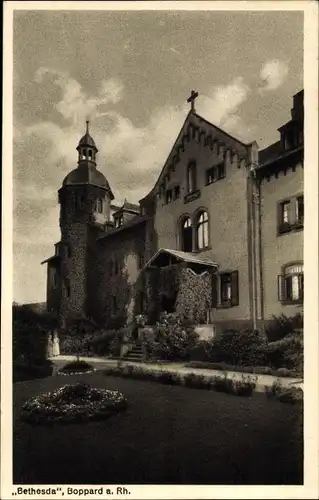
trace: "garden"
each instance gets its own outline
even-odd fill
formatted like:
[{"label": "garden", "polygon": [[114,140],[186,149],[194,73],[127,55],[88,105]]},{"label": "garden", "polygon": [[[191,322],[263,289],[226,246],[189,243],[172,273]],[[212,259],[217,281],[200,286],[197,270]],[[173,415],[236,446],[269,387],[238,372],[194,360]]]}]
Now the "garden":
[{"label": "garden", "polygon": [[[202,390],[112,376],[96,372],[79,376],[51,377],[27,381],[14,384],[13,439],[13,479],[16,484],[239,484],[301,484],[303,479],[303,451],[302,408],[298,405],[284,405],[273,399],[268,400],[261,394],[255,394],[251,397],[234,397],[223,392]],[[77,410],[82,410],[83,402],[91,398],[86,393],[87,387],[96,389],[98,394],[112,396],[106,398],[105,415],[90,416],[91,409],[85,409],[83,415],[76,415]],[[25,415],[40,397],[40,407],[43,403],[46,411],[56,419],[44,424]],[[59,421],[64,410],[63,405],[69,403],[70,394],[76,407],[68,422]],[[51,410],[50,405],[59,402],[59,410]],[[48,406],[47,394],[51,395]]]},{"label": "garden", "polygon": [[[192,373],[180,374],[167,370],[149,370],[144,366],[119,364],[102,371],[95,371],[91,363],[80,358],[84,355],[119,356],[128,334],[127,328],[103,331],[84,319],[74,322],[72,335],[62,335],[61,347],[64,352],[74,355],[74,360],[60,368],[55,376],[46,371],[44,340],[47,332],[52,326],[52,318],[45,315],[40,318],[25,310],[14,315],[14,358],[16,367],[23,365],[28,374],[14,385],[14,482],[22,484],[98,484],[113,483],[239,484],[301,484],[303,476],[303,394],[299,389],[285,393],[275,384],[267,389],[266,396],[254,392],[255,380],[245,373],[282,373],[282,377],[293,373],[302,374],[302,337],[297,328],[302,318],[277,318],[265,334],[248,330],[237,331],[227,330],[216,340],[200,342],[192,324],[178,314],[167,314],[150,330],[139,317],[137,322],[144,333],[144,351],[146,360],[151,364],[163,359],[167,364],[179,359],[185,366],[207,368],[218,366],[226,372],[234,367],[242,373],[242,380],[230,380],[223,376],[214,377]],[[280,401],[295,403],[281,406]]]}]

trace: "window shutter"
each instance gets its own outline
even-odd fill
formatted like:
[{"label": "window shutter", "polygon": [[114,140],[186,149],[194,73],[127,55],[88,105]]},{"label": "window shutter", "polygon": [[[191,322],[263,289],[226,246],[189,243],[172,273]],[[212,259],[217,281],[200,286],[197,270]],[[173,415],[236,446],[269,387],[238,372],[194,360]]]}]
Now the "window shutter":
[{"label": "window shutter", "polygon": [[218,302],[218,278],[216,273],[213,273],[212,276],[212,291],[211,300],[212,298],[211,304],[212,308],[217,308]]},{"label": "window shutter", "polygon": [[278,300],[280,301],[284,301],[286,297],[285,288],[285,276],[281,275],[278,275]]},{"label": "window shutter", "polygon": [[238,306],[239,304],[239,298],[238,279],[238,271],[233,271],[231,274],[231,305],[234,306]]}]

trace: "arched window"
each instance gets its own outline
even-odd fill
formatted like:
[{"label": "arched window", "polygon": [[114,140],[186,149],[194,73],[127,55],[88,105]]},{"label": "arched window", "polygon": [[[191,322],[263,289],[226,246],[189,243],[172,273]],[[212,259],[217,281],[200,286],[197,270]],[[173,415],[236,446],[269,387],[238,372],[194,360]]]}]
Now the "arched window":
[{"label": "arched window", "polygon": [[88,156],[89,160],[92,160],[92,150],[90,150],[92,149],[88,150]]},{"label": "arched window", "polygon": [[87,153],[86,149],[84,149],[82,155],[82,159],[86,159],[86,155]]},{"label": "arched window", "polygon": [[192,252],[192,223],[191,219],[188,215],[187,217],[183,218],[181,222],[181,250],[187,252]]},{"label": "arched window", "polygon": [[196,248],[200,250],[203,249],[207,248],[209,245],[209,224],[208,213],[205,211],[200,213],[197,219],[196,228]]},{"label": "arched window", "polygon": [[279,300],[289,302],[295,302],[299,303],[303,301],[304,277],[303,272],[303,263],[297,263],[288,265],[283,268],[283,274],[277,278],[279,278]]},{"label": "arched window", "polygon": [[191,162],[188,166],[187,173],[187,189],[188,193],[192,193],[196,191],[196,164],[195,162]]}]

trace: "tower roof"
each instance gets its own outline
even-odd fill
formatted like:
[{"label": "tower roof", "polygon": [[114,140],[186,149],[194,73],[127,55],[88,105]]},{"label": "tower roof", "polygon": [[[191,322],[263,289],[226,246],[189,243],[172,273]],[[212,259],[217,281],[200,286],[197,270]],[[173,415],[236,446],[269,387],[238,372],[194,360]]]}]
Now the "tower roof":
[{"label": "tower roof", "polygon": [[89,133],[89,122],[87,119],[86,124],[86,132],[79,142],[78,147],[86,146],[95,148],[97,151],[96,145],[94,140]]},{"label": "tower roof", "polygon": [[109,183],[103,174],[95,168],[84,168],[78,167],[70,172],[65,178],[63,182],[63,186],[77,185],[90,184],[102,187],[111,191]]}]

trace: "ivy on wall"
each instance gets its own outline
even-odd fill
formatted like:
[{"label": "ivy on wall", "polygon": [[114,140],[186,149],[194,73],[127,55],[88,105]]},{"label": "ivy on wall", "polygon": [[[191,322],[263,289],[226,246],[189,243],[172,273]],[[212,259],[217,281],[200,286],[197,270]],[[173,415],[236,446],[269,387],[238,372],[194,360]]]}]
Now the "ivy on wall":
[{"label": "ivy on wall", "polygon": [[190,269],[185,268],[181,270],[179,290],[178,292],[176,304],[176,312],[184,315],[195,324],[206,323],[207,310],[211,307],[211,275],[209,272],[199,275]]}]

